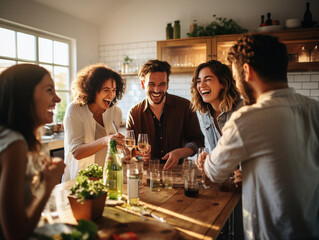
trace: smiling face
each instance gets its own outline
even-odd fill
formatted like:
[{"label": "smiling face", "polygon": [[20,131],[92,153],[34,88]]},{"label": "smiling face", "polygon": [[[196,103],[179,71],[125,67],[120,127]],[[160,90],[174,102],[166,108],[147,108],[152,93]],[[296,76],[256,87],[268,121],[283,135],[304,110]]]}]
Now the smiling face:
[{"label": "smiling face", "polygon": [[114,79],[108,78],[103,84],[100,91],[96,93],[95,103],[99,108],[104,110],[105,111],[111,104],[111,103],[116,96],[116,83]]},{"label": "smiling face", "polygon": [[206,68],[201,69],[198,75],[198,77],[196,81],[196,86],[197,90],[201,96],[203,101],[212,105],[213,109],[214,107],[215,106],[219,106],[220,100],[219,95],[220,97],[220,93],[223,88],[223,86],[219,81],[218,77],[211,71],[209,67],[204,67]]},{"label": "smiling face", "polygon": [[167,91],[168,87],[168,81],[166,72],[153,72],[148,74],[145,78],[145,82],[141,81],[142,85],[143,90],[144,89],[150,104],[155,104],[157,105],[162,103],[166,96]]},{"label": "smiling face", "polygon": [[38,123],[36,125],[41,126],[45,124],[50,123],[53,121],[53,111],[55,107],[56,103],[60,102],[61,100],[56,94],[54,86],[54,82],[49,74],[46,74],[42,79],[36,86],[34,90],[34,99],[36,116]]}]

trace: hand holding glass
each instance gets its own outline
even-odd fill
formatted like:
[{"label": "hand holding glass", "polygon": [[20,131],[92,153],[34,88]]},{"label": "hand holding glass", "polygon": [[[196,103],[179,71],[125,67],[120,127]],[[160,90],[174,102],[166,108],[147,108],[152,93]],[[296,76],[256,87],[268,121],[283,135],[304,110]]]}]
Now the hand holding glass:
[{"label": "hand holding glass", "polygon": [[134,148],[135,144],[135,135],[134,130],[126,130],[125,133],[125,137],[124,142],[125,140],[125,146],[129,149],[130,155],[130,160],[132,157],[132,149]]},{"label": "hand holding glass", "polygon": [[[201,180],[202,186],[205,190],[206,189],[210,188],[210,186],[206,185],[205,181],[206,177],[204,170],[202,172],[202,178]],[[197,158],[199,158],[200,154],[204,152],[207,153],[208,153],[208,149],[204,147],[200,147],[199,149],[198,147],[198,153]],[[204,169],[204,165],[203,167],[204,161],[200,164],[202,164],[202,169]]]}]

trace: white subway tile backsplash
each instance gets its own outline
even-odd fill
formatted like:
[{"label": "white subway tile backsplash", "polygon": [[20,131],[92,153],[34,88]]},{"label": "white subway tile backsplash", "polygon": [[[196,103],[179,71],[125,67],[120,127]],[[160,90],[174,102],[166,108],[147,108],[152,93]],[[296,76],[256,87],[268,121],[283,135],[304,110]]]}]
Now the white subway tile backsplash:
[{"label": "white subway tile backsplash", "polygon": [[315,90],[310,90],[310,96],[313,97],[319,97],[319,90],[317,89]]},{"label": "white subway tile backsplash", "polygon": [[310,82],[306,83],[302,83],[302,89],[318,89],[319,83],[317,82]]},{"label": "white subway tile backsplash", "polygon": [[311,78],[311,82],[319,82],[319,74],[314,74],[310,76]]},{"label": "white subway tile backsplash", "polygon": [[310,75],[295,75],[295,82],[310,82]]},{"label": "white subway tile backsplash", "polygon": [[300,82],[298,83],[290,82],[288,83],[289,87],[291,87],[295,89],[301,89],[301,83]]}]

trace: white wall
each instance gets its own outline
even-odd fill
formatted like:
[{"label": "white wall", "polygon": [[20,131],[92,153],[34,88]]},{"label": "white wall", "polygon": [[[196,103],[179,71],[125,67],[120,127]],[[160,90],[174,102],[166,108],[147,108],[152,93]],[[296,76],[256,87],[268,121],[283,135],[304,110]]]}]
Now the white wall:
[{"label": "white wall", "polygon": [[181,37],[185,38],[191,22],[196,19],[199,25],[207,25],[213,21],[212,15],[215,14],[219,17],[233,18],[240,26],[247,28],[251,32],[255,32],[260,23],[260,15],[266,15],[270,11],[273,20],[280,20],[281,24],[284,24],[285,20],[291,18],[298,18],[303,21],[303,16],[306,9],[306,2],[310,2],[310,9],[314,20],[319,22],[319,0],[158,0],[127,0],[114,2],[106,12],[105,20],[100,27],[100,44],[108,44],[164,40],[166,38],[165,31],[166,24],[175,20],[181,20]]},{"label": "white wall", "polygon": [[77,57],[77,67],[76,71],[86,65],[98,62],[99,58],[99,30],[98,26],[55,10],[53,9],[37,3],[31,0],[0,0],[0,18],[1,18],[25,25],[42,30],[76,39],[77,51],[76,53]]}]

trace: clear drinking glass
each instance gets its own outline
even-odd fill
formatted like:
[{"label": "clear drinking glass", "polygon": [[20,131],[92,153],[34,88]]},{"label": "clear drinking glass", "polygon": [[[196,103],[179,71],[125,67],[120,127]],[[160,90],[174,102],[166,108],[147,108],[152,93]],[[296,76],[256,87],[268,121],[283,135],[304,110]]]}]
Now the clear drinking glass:
[{"label": "clear drinking glass", "polygon": [[130,155],[130,161],[132,158],[132,149],[134,148],[135,144],[135,135],[134,130],[126,130],[125,133],[125,137],[124,139],[125,143],[125,147],[129,149]]},{"label": "clear drinking glass", "polygon": [[[201,186],[205,189],[211,188],[209,187],[211,186],[206,185],[205,180],[206,180],[206,176],[204,170],[202,173]],[[208,153],[208,149],[204,147],[200,147],[199,149],[198,147],[198,152],[197,159],[202,152]],[[203,168],[203,165],[202,166]]]},{"label": "clear drinking glass", "polygon": [[143,153],[147,151],[148,147],[149,147],[148,136],[147,134],[139,134],[138,137],[138,146],[139,150]]}]

